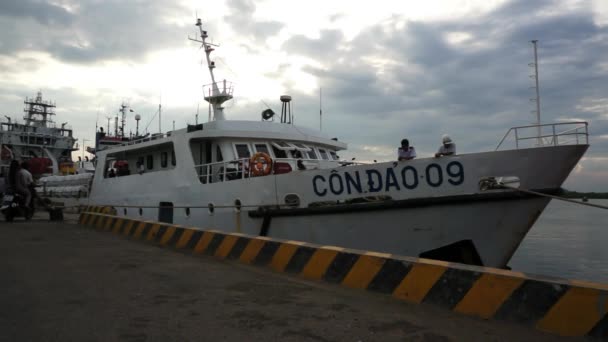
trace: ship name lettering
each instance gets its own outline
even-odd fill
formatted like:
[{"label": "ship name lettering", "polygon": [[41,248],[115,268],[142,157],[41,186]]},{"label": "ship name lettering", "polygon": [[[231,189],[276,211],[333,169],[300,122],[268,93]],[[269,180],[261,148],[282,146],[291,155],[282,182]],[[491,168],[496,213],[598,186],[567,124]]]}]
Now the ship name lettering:
[{"label": "ship name lettering", "polygon": [[324,197],[330,192],[334,195],[351,194],[358,194],[410,190],[416,189],[421,184],[419,179],[424,179],[423,182],[430,187],[435,188],[447,184],[454,186],[461,185],[464,181],[464,169],[462,164],[457,161],[452,161],[445,166],[445,169],[440,165],[436,163],[430,163],[420,172],[425,177],[419,176],[419,172],[415,167],[408,165],[398,171],[392,167],[388,167],[384,170],[372,169],[364,170],[364,174],[358,170],[338,172],[333,173],[327,177],[322,175],[317,175],[312,178],[313,191],[317,196]]}]

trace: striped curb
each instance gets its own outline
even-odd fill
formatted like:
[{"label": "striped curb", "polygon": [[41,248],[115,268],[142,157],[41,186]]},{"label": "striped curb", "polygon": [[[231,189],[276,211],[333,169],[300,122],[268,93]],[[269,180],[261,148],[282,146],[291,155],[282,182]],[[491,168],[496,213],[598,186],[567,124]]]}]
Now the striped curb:
[{"label": "striped curb", "polygon": [[519,323],[539,330],[564,336],[586,336],[603,339],[608,339],[608,286],[596,283],[531,276],[518,272],[380,253],[361,251],[331,246],[323,246],[302,242],[192,228],[152,221],[135,220],[98,213],[108,209],[95,207],[93,212],[85,212],[80,215],[79,223],[99,230],[108,231],[136,240],[142,240],[199,255],[211,255],[220,259],[237,260],[241,263],[268,267],[275,271],[296,275],[307,279],[323,281],[353,288],[388,294],[398,299],[414,303],[428,303],[457,312],[486,319],[493,319]]}]

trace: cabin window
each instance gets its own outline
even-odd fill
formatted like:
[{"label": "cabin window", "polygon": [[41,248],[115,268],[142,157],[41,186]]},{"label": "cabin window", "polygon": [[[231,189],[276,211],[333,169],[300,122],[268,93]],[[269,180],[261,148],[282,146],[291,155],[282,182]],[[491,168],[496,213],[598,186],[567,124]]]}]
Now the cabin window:
[{"label": "cabin window", "polygon": [[248,144],[235,144],[236,151],[237,157],[238,159],[245,158],[249,158],[252,156],[251,155]]},{"label": "cabin window", "polygon": [[287,154],[286,151],[279,149],[274,146],[272,146],[272,149],[274,153],[276,159],[277,158],[287,158]]},{"label": "cabin window", "polygon": [[219,145],[217,145],[216,148],[216,161],[219,162],[223,161],[223,158],[221,150]]},{"label": "cabin window", "polygon": [[276,141],[272,143],[280,148],[289,148],[293,147],[288,143],[283,141]]},{"label": "cabin window", "polygon": [[166,168],[168,164],[168,153],[166,152],[161,152],[161,167]]},{"label": "cabin window", "polygon": [[326,150],[322,149],[319,149],[319,153],[320,153],[322,159],[325,160],[329,160]]},{"label": "cabin window", "polygon": [[307,153],[309,159],[318,159],[316,154],[314,150],[314,149],[311,148]]},{"label": "cabin window", "polygon": [[171,152],[171,162],[172,166],[175,166],[176,164],[176,157],[175,152],[173,149]]},{"label": "cabin window", "polygon": [[333,160],[337,160],[339,159],[335,151],[331,151],[329,152]]},{"label": "cabin window", "polygon": [[147,155],[146,158],[146,167],[149,171],[150,170],[154,168],[154,160],[153,155]]},{"label": "cabin window", "polygon": [[301,151],[297,150],[293,150],[292,152],[291,150],[292,157],[296,159],[299,159],[303,158],[302,153]]},{"label": "cabin window", "polygon": [[307,152],[310,151],[310,148],[304,145],[305,144],[297,143],[292,143],[294,142],[290,143],[297,148],[296,149],[303,152]]},{"label": "cabin window", "polygon": [[269,155],[270,155],[270,153],[267,145],[265,143],[263,144],[254,144],[256,152],[260,152],[265,153]]}]

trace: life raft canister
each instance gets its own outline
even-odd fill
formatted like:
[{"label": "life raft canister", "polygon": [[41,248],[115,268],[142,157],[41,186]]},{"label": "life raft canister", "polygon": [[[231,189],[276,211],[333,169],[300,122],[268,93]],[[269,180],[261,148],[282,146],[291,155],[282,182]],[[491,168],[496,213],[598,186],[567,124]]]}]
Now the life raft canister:
[{"label": "life raft canister", "polygon": [[264,176],[270,174],[272,167],[272,158],[266,153],[262,152],[258,152],[251,157],[249,163],[252,176]]}]

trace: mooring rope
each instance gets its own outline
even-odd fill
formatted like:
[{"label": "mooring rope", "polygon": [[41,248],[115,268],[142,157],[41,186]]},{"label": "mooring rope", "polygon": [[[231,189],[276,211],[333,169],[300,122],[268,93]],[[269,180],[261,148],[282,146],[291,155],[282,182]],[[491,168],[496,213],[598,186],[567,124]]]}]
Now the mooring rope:
[{"label": "mooring rope", "polygon": [[597,204],[585,202],[578,201],[559,196],[546,194],[530,190],[518,188],[506,185],[497,181],[497,185],[503,188],[514,190],[525,193],[559,200],[577,204],[582,205],[604,209],[608,210],[608,206],[605,206]]}]

